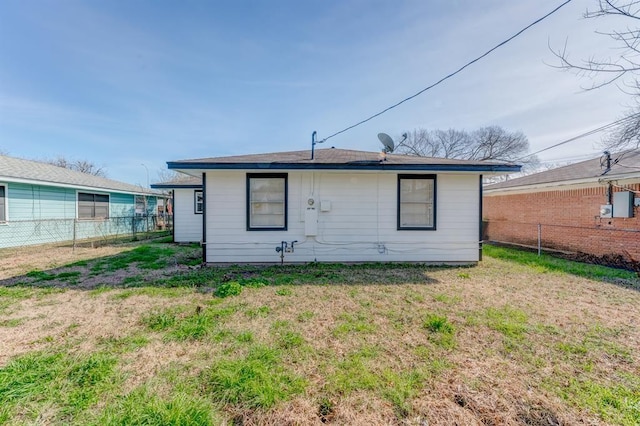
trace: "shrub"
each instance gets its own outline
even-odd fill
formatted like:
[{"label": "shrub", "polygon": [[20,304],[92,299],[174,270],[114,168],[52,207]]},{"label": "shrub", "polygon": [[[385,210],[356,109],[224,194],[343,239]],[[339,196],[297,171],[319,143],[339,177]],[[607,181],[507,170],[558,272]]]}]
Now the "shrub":
[{"label": "shrub", "polygon": [[234,281],[229,282],[220,284],[216,289],[215,293],[217,297],[224,298],[230,296],[234,296],[239,295],[242,291],[242,287],[239,283]]}]

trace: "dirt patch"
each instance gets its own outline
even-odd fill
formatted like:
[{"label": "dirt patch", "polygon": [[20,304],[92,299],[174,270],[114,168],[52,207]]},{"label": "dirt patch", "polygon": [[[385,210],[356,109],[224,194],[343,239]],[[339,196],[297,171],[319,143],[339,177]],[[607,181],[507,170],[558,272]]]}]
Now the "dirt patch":
[{"label": "dirt patch", "polygon": [[139,245],[135,243],[112,246],[105,246],[94,248],[85,248],[65,246],[33,246],[0,250],[0,280],[4,280],[10,278],[23,275],[34,270],[45,270],[54,269],[64,265],[84,260],[88,260],[115,255],[132,249]]},{"label": "dirt patch", "polygon": [[[146,241],[114,246],[103,246],[96,248],[79,248],[43,246],[37,251],[33,246],[16,250],[7,250],[0,252],[0,258],[3,262],[0,268],[0,286],[13,286],[17,285],[37,287],[48,287],[82,289],[93,289],[99,287],[121,287],[138,286],[153,283],[157,280],[195,269],[200,265],[193,266],[194,260],[200,261],[200,249],[192,247],[181,247],[170,244],[153,244]],[[135,257],[141,250],[155,250],[161,252],[151,257],[162,263],[156,265],[139,265]],[[131,255],[132,261],[123,261],[122,256]]]}]

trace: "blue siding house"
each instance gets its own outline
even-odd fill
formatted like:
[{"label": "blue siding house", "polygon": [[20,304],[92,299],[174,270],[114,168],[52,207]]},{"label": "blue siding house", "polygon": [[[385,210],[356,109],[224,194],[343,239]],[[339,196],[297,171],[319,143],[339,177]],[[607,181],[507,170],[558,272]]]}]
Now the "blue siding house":
[{"label": "blue siding house", "polygon": [[135,218],[154,216],[156,210],[158,199],[162,194],[137,186],[63,168],[44,163],[0,155],[0,248],[68,241],[125,234],[143,230],[144,224]]}]

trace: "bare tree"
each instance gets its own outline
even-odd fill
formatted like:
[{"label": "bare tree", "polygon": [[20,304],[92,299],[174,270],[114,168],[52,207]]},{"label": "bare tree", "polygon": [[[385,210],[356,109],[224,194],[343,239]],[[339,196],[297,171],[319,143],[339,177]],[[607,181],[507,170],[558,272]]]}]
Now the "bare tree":
[{"label": "bare tree", "polygon": [[106,170],[87,160],[70,160],[64,157],[60,156],[54,159],[45,160],[46,163],[65,168],[96,176],[103,177],[107,177]]},{"label": "bare tree", "polygon": [[592,56],[586,59],[576,60],[570,58],[567,48],[567,43],[560,49],[550,48],[559,61],[558,68],[576,73],[579,77],[591,79],[591,85],[583,88],[587,90],[593,90],[611,84],[615,84],[623,91],[633,96],[637,105],[630,109],[624,118],[620,120],[620,125],[608,134],[602,144],[605,148],[620,150],[630,148],[640,148],[640,103],[638,99],[640,92],[640,83],[638,78],[640,73],[640,0],[597,0],[597,8],[585,11],[583,17],[593,19],[610,16],[620,18],[624,23],[620,29],[597,33],[612,40],[612,44],[617,48],[617,55],[613,57],[598,57]]},{"label": "bare tree", "polygon": [[178,182],[191,179],[193,177],[173,170],[165,169],[159,169],[157,173],[158,178],[158,182]]},{"label": "bare tree", "polygon": [[407,132],[407,139],[398,145],[396,152],[412,155],[432,157],[478,160],[496,160],[510,162],[518,162],[528,167],[538,164],[538,159],[534,156],[526,156],[529,149],[529,143],[527,137],[521,132],[510,132],[498,126],[488,126],[469,132],[455,129],[441,130],[435,130],[417,129],[411,132]]}]

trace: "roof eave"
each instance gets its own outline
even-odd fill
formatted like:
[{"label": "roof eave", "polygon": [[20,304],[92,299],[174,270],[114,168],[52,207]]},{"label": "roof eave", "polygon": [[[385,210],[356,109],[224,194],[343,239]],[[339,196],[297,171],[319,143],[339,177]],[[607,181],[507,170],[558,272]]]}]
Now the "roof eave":
[{"label": "roof eave", "polygon": [[604,175],[588,178],[577,179],[557,181],[537,183],[496,188],[491,188],[491,185],[484,188],[483,192],[486,194],[517,191],[555,188],[567,186],[586,185],[614,181],[623,181],[636,179],[640,180],[640,173],[626,173],[628,174]]},{"label": "roof eave", "polygon": [[521,171],[521,165],[499,164],[391,164],[383,162],[366,162],[366,164],[342,163],[338,164],[316,163],[234,163],[186,162],[168,162],[167,164],[169,169],[181,170],[192,170],[196,169],[207,170],[348,170],[352,171],[367,170],[400,171],[443,171],[476,172],[513,173]]},{"label": "roof eave", "polygon": [[150,187],[154,189],[201,189],[203,185],[199,184],[151,184]]},{"label": "roof eave", "polygon": [[30,184],[35,185],[56,187],[90,191],[95,191],[115,193],[152,196],[163,196],[163,194],[151,191],[139,190],[127,190],[104,187],[57,182],[32,179],[21,178],[9,176],[0,176],[0,182]]}]

